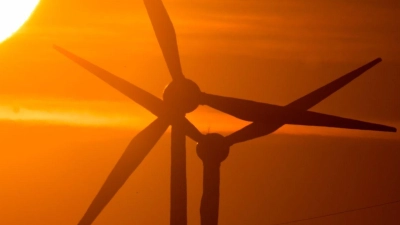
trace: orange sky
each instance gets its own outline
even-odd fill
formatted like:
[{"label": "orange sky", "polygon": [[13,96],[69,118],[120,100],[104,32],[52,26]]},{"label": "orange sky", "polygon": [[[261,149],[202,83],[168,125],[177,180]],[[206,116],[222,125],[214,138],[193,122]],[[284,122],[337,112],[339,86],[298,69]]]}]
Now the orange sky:
[{"label": "orange sky", "polygon": [[[0,203],[0,211],[4,211],[4,224],[74,224],[82,214],[127,143],[137,130],[146,126],[154,117],[122,95],[52,49],[52,44],[57,44],[87,59],[160,97],[163,89],[171,80],[142,1],[119,0],[117,5],[108,1],[42,0],[28,22],[12,37],[0,44],[0,125],[0,132],[4,137],[0,149],[8,149],[1,163],[5,200]],[[249,1],[163,0],[175,26],[184,74],[198,83],[204,92],[284,105],[328,82],[378,57],[382,57],[383,62],[317,106],[312,110],[400,127],[400,53],[400,1],[313,1],[301,2],[292,0],[274,1]],[[337,200],[325,208],[327,213],[386,201],[399,196],[393,190],[400,187],[400,177],[392,169],[400,163],[399,148],[399,133],[393,134],[332,129],[285,126],[274,135],[235,147],[243,152],[250,147],[259,157],[254,163],[267,173],[273,184],[261,181],[255,168],[244,169],[243,176],[233,177],[238,166],[250,166],[250,155],[233,156],[227,160],[225,184],[238,185],[235,190],[224,186],[226,193],[221,195],[222,201],[221,224],[245,224],[245,220],[257,224],[276,223],[312,215],[322,199],[333,199],[332,193],[347,194],[358,198],[347,205]],[[134,188],[146,194],[137,198],[127,188],[100,218],[96,224],[103,224],[121,217],[120,225],[139,219],[138,224],[147,224],[149,211],[158,198],[163,203],[156,209],[160,219],[150,218],[155,224],[165,224],[168,219],[168,172],[161,169],[168,166],[168,136],[165,135],[131,182],[147,183]],[[232,132],[247,123],[205,107],[187,116],[203,132]],[[197,208],[199,203],[201,163],[194,154],[188,155],[193,178],[189,179],[191,224],[198,224]],[[233,199],[251,189],[258,193],[262,187],[268,189],[261,198],[271,201],[260,206],[252,205],[253,213],[246,214],[237,212],[243,206]],[[377,224],[389,217],[387,224],[397,224],[400,218],[392,212],[400,212],[399,206],[369,213],[370,218],[358,223],[355,215],[346,217],[353,224]],[[300,183],[300,190],[280,187],[297,184],[290,181],[291,176],[298,182],[302,177],[311,184],[314,178],[322,183],[312,183],[311,188],[320,198],[311,196]],[[309,155],[297,162],[290,148],[300,148]],[[331,180],[339,182],[332,190],[322,185],[329,181],[322,172],[332,173]],[[337,147],[344,160],[330,162],[323,157],[336,157],[333,146]],[[360,193],[365,182],[384,192],[380,198],[372,188]],[[338,218],[333,220],[301,224],[346,224]],[[350,167],[351,160],[367,154],[361,164]],[[245,204],[258,204],[256,195],[249,194]],[[296,163],[306,163],[302,174],[297,171]],[[332,169],[323,167],[322,161],[339,171],[335,176]],[[366,169],[372,166],[383,173],[379,175]],[[315,150],[325,145],[333,145],[323,150],[323,154]],[[296,203],[291,209],[287,203],[293,197]],[[273,165],[262,166],[262,157]],[[141,210],[132,199],[144,205]],[[47,212],[53,212],[51,218],[45,219]],[[346,181],[352,185],[346,193]],[[373,196],[375,201],[367,202],[368,196]],[[152,180],[147,174],[158,173]],[[188,150],[194,149],[194,143],[190,142]],[[264,212],[270,215],[266,217],[256,214]],[[371,184],[374,179],[383,185]],[[309,204],[310,211],[304,208],[303,204]],[[292,138],[286,144],[284,137]],[[381,164],[372,161],[375,156]],[[345,148],[356,152],[346,153]],[[369,143],[369,147],[357,143]],[[286,201],[278,202],[279,196]],[[321,136],[336,136],[331,139]],[[276,151],[261,151],[272,148]],[[350,175],[342,169],[348,168]]]},{"label": "orange sky", "polygon": [[[312,2],[300,4],[294,1],[275,3],[252,1],[244,3],[237,1],[228,5],[224,2],[216,3],[200,1],[189,4],[179,1],[166,1],[166,5],[176,28],[184,73],[199,84],[203,91],[279,104],[285,104],[351,70],[377,57],[382,57],[384,61],[359,79],[317,106],[317,110],[339,115],[397,124],[400,107],[394,102],[400,80],[396,73],[398,69],[398,19],[399,9],[397,3],[377,3],[371,2],[360,5],[353,3],[324,3]],[[170,82],[169,76],[149,20],[141,1],[120,1],[116,6],[108,3],[69,1],[42,1],[32,17],[18,33],[2,44],[0,54],[1,63],[0,98],[5,104],[11,100],[18,104],[30,99],[45,102],[57,100],[61,105],[64,101],[77,100],[128,103],[128,99],[64,58],[52,49],[52,44],[56,43],[94,62],[160,97],[164,86]],[[96,108],[92,114],[100,113]],[[216,129],[226,130],[223,126]]]}]

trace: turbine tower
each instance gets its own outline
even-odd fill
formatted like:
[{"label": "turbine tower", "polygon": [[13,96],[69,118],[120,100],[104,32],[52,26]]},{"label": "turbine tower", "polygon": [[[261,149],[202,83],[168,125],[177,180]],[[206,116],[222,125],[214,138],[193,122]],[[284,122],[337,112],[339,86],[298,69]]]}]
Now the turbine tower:
[{"label": "turbine tower", "polygon": [[[186,135],[198,143],[196,152],[203,162],[203,193],[200,210],[202,225],[218,225],[220,171],[220,164],[228,157],[230,145],[270,134],[285,124],[332,127],[354,129],[396,132],[395,128],[383,125],[309,111],[307,110],[315,105],[381,61],[380,57],[297,100],[285,106],[281,106],[241,99],[214,95],[202,92],[196,83],[186,78],[182,72],[174,27],[161,0],[144,0],[145,5],[172,79],[164,91],[162,100],[82,58],[58,46],[54,46],[55,49],[154,114],[158,118],[136,135],[129,144],[84,215],[78,225],[89,225],[93,222],[146,156],[166,130],[171,124],[171,192],[170,225],[187,225],[186,157]],[[186,119],[185,114],[194,111],[200,105],[206,105],[243,120],[253,122],[247,126],[225,137],[215,133],[203,135],[198,130],[191,122]]]}]

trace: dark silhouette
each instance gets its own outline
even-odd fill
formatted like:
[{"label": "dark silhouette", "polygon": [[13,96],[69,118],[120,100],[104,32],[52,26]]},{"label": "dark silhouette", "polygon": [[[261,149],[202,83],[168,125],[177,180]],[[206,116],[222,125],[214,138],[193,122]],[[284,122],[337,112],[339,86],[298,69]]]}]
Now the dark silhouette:
[{"label": "dark silhouette", "polygon": [[[98,77],[158,117],[158,118],[133,138],[79,223],[79,225],[87,225],[92,223],[145,157],[169,126],[172,125],[171,140],[171,195],[170,224],[177,225],[187,225],[186,157],[185,140],[186,135],[198,142],[197,153],[203,162],[204,168],[203,194],[200,209],[202,225],[214,225],[218,224],[220,169],[221,162],[227,158],[231,145],[269,134],[285,124],[290,124],[344,128],[396,132],[395,128],[383,125],[371,123],[308,111],[307,110],[327,97],[381,61],[381,59],[377,59],[351,72],[321,88],[297,100],[286,106],[280,106],[240,99],[220,96],[203,93],[193,81],[186,79],[182,73],[174,28],[164,7],[160,0],[144,0],[145,4],[163,54],[173,80],[164,91],[162,100],[132,84],[73,54],[57,46],[53,47],[58,51]],[[199,104],[207,105],[241,119],[254,122],[236,132],[225,137],[218,134],[201,134],[196,127],[185,118],[185,114],[195,110]]]},{"label": "dark silhouette", "polygon": [[229,146],[227,145],[223,136],[218,134],[212,133],[205,136],[202,142],[198,143],[197,148],[197,153],[200,158],[203,162],[203,195],[201,201],[200,214],[201,212],[201,225],[218,225],[219,201],[220,171],[220,166],[222,162],[228,157],[229,151]]}]

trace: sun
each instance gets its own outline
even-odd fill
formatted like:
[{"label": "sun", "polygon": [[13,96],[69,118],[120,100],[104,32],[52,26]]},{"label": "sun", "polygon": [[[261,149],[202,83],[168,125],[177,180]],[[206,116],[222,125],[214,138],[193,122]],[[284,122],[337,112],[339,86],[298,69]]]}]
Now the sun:
[{"label": "sun", "polygon": [[0,0],[0,43],[9,37],[20,28],[29,17],[32,13],[40,1],[41,0]]}]

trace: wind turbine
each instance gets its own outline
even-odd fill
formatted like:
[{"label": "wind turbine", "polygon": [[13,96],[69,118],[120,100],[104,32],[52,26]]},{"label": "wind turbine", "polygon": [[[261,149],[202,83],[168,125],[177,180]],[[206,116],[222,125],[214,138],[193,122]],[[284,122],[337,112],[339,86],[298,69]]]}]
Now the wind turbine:
[{"label": "wind turbine", "polygon": [[237,131],[225,137],[218,134],[207,134],[197,146],[197,153],[203,162],[203,194],[200,207],[202,225],[218,225],[219,199],[220,171],[220,164],[228,157],[230,146],[240,142],[246,141],[272,133],[279,128],[286,124],[331,127],[351,129],[397,132],[396,128],[383,125],[360,121],[309,111],[308,110],[338,90],[346,85],[372,67],[382,61],[378,58],[348,73],[337,79],[296,100],[285,106],[280,106],[240,99],[218,96],[207,94],[203,94],[202,99],[202,103],[238,118],[252,122],[252,123]]},{"label": "wind turbine", "polygon": [[[58,46],[53,47],[58,51],[98,77],[158,117],[158,118],[134,137],[117,163],[80,221],[78,225],[88,225],[92,223],[145,157],[165,131],[171,124],[171,197],[170,224],[177,225],[187,225],[186,162],[185,136],[188,136],[198,143],[197,152],[204,164],[203,183],[203,195],[200,209],[202,225],[213,225],[218,223],[219,190],[220,175],[219,170],[221,162],[226,159],[229,153],[229,147],[234,144],[269,134],[285,124],[306,125],[395,132],[395,128],[383,125],[354,120],[310,111],[307,110],[381,61],[379,58],[319,89],[297,100],[286,106],[281,106],[234,98],[218,96],[201,92],[197,84],[185,77],[182,72],[174,28],[161,0],[144,0],[150,19],[173,81],[168,85],[164,91],[162,100],[124,80]],[[194,125],[185,118],[185,114],[195,110],[199,104],[209,106],[236,117],[253,123],[234,133],[225,137],[219,134],[201,134]]]}]

